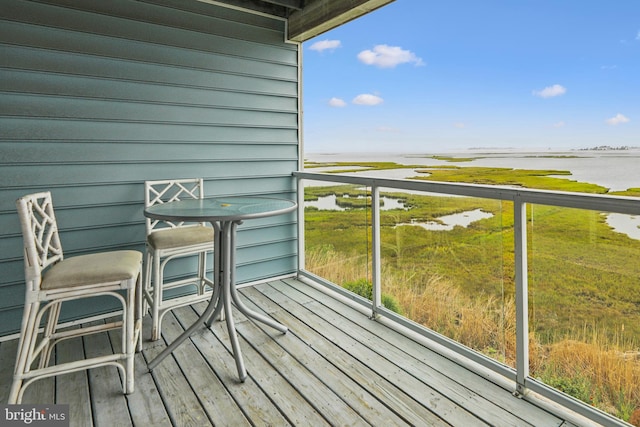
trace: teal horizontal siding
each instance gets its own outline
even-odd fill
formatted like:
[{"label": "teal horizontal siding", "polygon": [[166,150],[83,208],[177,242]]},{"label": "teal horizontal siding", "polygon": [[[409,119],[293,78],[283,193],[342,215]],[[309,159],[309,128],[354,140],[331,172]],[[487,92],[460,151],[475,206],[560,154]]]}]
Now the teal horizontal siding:
[{"label": "teal horizontal siding", "polygon": [[213,133],[210,126],[186,125],[162,123],[125,123],[97,121],[47,120],[32,118],[0,117],[0,124],[2,128],[2,135],[0,141],[5,140],[27,139],[32,140],[45,140],[54,139],[61,142],[76,140],[87,141],[95,138],[102,141],[130,141],[134,140],[153,141],[181,141],[211,143],[221,141],[244,142],[250,143],[254,142],[297,143],[297,129],[286,128],[229,126],[217,125]]},{"label": "teal horizontal siding", "polygon": [[[250,93],[223,87],[198,87],[183,85],[171,85],[159,83],[150,83],[120,79],[116,86],[112,80],[97,77],[47,73],[4,68],[0,70],[0,91],[4,92],[71,97],[85,99],[129,101],[193,107],[203,106],[209,108],[217,106],[239,110],[258,110],[288,112],[297,112],[297,101],[296,96],[256,92]],[[296,87],[281,87],[276,83],[271,90],[286,92]]]},{"label": "teal horizontal siding", "polygon": [[174,124],[208,126],[223,125],[223,126],[260,127],[272,126],[283,128],[295,128],[297,124],[297,116],[290,112],[264,111],[252,109],[243,110],[227,108],[162,104],[125,101],[118,101],[47,96],[34,94],[24,95],[5,93],[3,97],[3,102],[0,106],[0,116],[9,117],[30,117],[34,116],[44,119],[67,119],[97,121],[108,121],[142,123]]},{"label": "teal horizontal siding", "polygon": [[[297,160],[297,148],[295,144],[280,143],[264,144],[244,143],[240,144],[219,142],[215,144],[204,142],[183,141],[179,144],[175,141],[158,142],[154,141],[124,141],[118,142],[92,141],[59,142],[49,141],[0,141],[0,151],[11,152],[11,163],[25,165],[36,164],[88,164],[121,162],[124,157],[130,162],[149,163],[168,163],[180,161],[203,162],[211,162],[213,158],[218,162],[280,160]],[[44,158],[34,158],[34,151]]]},{"label": "teal horizontal siding", "polygon": [[[190,176],[204,176],[210,179],[219,178],[227,181],[231,178],[244,179],[251,177],[267,177],[285,173],[284,167],[292,168],[296,161],[258,161],[254,162],[230,161],[203,163],[199,162],[179,161],[175,162],[170,165],[163,164],[129,162],[125,161],[120,164],[71,164],[66,166],[52,165],[47,164],[39,166],[5,166],[0,169],[0,180],[9,186],[26,187],[30,185],[35,185],[40,187],[48,185],[61,185],[82,177],[82,182],[101,184],[108,182],[134,182],[148,179],[179,178],[186,174]],[[114,169],[118,169],[118,173],[114,176]],[[125,167],[129,165],[136,167]]]},{"label": "teal horizontal siding", "polygon": [[108,56],[86,56],[75,53],[50,51],[45,48],[17,48],[9,44],[1,44],[0,48],[3,54],[0,58],[0,67],[10,70],[20,70],[58,75],[90,78],[156,85],[161,85],[208,90],[216,89],[251,94],[261,94],[278,96],[295,97],[297,86],[296,80],[282,79],[268,76],[262,77],[258,74],[253,74],[261,67],[254,67],[240,70],[236,73],[222,72],[213,68],[207,68],[205,63],[196,61],[198,68],[172,66],[168,67],[161,64],[115,58]]},{"label": "teal horizontal siding", "polygon": [[[284,21],[275,29],[259,28],[255,26],[242,24],[242,18],[237,15],[235,20],[229,19],[230,13],[223,19],[216,18],[213,11],[216,6],[207,6],[206,10],[213,13],[209,16],[198,16],[191,13],[181,13],[173,8],[150,2],[143,4],[130,0],[99,1],[57,0],[50,3],[21,1],[3,3],[3,15],[7,21],[14,21],[23,25],[30,24],[47,29],[54,21],[56,26],[48,31],[48,43],[63,41],[60,49],[87,49],[92,53],[103,47],[88,45],[89,41],[95,42],[99,37],[125,39],[127,43],[143,42],[178,48],[187,51],[225,52],[260,60],[296,63],[296,49],[294,45],[284,43]],[[66,34],[85,33],[85,37],[78,39],[72,36],[73,44],[64,40]],[[141,58],[146,54],[151,56],[155,52],[140,52]],[[112,43],[104,42],[110,49],[114,48]],[[43,42],[38,38],[35,44],[40,46]],[[31,45],[27,38],[22,44]]]},{"label": "teal horizontal siding", "polygon": [[[24,296],[22,241],[14,200],[27,193],[51,190],[66,256],[116,249],[144,249],[143,184],[145,180],[203,177],[207,196],[254,195],[295,198],[295,183],[290,173],[298,168],[299,156],[298,125],[298,45],[285,43],[285,22],[201,2],[174,0],[5,0],[0,18],[0,243],[0,337],[18,331]],[[247,221],[238,229],[238,281],[247,282],[295,271],[297,252],[295,214]],[[100,314],[113,306],[102,300],[64,309],[64,319],[73,319],[82,313]],[[187,258],[169,266],[168,277],[180,277],[193,268],[194,260]]]}]

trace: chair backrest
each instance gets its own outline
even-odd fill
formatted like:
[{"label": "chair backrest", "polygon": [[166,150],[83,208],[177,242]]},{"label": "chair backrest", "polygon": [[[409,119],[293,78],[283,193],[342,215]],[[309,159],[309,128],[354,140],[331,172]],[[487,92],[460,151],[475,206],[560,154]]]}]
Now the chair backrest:
[{"label": "chair backrest", "polygon": [[[163,180],[149,181],[145,181],[145,208],[158,204],[187,199],[200,199],[204,197],[203,178],[193,178],[191,179]],[[148,234],[157,229],[166,228],[172,228],[184,226],[185,222],[175,222],[155,220],[148,218],[146,220],[146,229]]]},{"label": "chair backrest", "polygon": [[25,277],[27,285],[27,291],[37,291],[40,285],[40,278],[43,269],[63,259],[63,252],[60,240],[50,192],[42,192],[23,196],[16,201],[23,237],[25,272]]}]

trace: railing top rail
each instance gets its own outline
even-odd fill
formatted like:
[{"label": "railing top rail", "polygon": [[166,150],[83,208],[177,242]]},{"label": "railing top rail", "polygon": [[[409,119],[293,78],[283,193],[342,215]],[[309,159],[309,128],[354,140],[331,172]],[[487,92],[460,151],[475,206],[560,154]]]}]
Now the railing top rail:
[{"label": "railing top rail", "polygon": [[340,183],[361,185],[369,187],[388,188],[402,190],[421,191],[446,195],[465,196],[539,204],[602,211],[635,215],[640,214],[640,198],[599,194],[543,190],[509,187],[504,186],[441,182],[355,176],[331,173],[320,173],[297,171],[292,173],[296,178]]}]

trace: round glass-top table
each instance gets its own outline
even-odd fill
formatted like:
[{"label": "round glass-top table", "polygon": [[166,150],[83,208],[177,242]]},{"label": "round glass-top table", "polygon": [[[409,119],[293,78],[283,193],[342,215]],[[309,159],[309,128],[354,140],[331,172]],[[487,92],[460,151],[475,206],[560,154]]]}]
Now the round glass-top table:
[{"label": "round glass-top table", "polygon": [[144,210],[144,215],[152,219],[173,222],[210,222],[214,229],[214,291],[207,307],[198,320],[186,330],[154,359],[147,365],[150,371],[205,322],[209,326],[223,311],[231,343],[240,381],[244,381],[247,375],[233,321],[232,304],[243,314],[285,333],[288,331],[287,327],[247,308],[238,297],[235,286],[235,239],[237,226],[246,220],[284,214],[294,211],[297,206],[295,202],[284,199],[264,197],[241,197],[226,197],[183,200],[154,205]]},{"label": "round glass-top table", "polygon": [[220,198],[191,199],[153,205],[145,210],[144,215],[153,219],[176,221],[215,222],[226,221],[239,221],[276,215],[294,211],[297,203],[285,199],[262,197],[222,197]]}]

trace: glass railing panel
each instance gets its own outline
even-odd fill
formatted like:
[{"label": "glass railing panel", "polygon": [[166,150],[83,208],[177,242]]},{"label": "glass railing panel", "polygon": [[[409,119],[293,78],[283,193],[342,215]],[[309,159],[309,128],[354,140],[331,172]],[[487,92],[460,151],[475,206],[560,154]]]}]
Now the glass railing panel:
[{"label": "glass railing panel", "polygon": [[371,279],[371,194],[369,189],[356,185],[344,185],[305,180],[305,269],[310,272],[340,286],[348,287],[357,282]]},{"label": "glass railing panel", "polygon": [[529,208],[528,224],[529,236],[530,375],[557,389],[624,420],[629,420],[634,409],[640,407],[640,232],[638,216],[605,213],[587,210],[534,205]]},{"label": "glass railing panel", "polygon": [[[555,392],[541,383],[579,399],[587,405],[577,407],[579,412],[599,422],[610,420],[594,407],[633,424],[640,414],[640,254],[640,206],[634,198],[477,186],[399,183],[391,180],[331,176],[330,180],[357,183],[351,190],[364,192],[365,207],[352,206],[346,220],[313,212],[313,208],[307,207],[306,231],[307,251],[329,252],[337,262],[307,262],[307,269],[336,284],[356,283],[357,292],[369,299],[374,266],[381,266],[380,280],[383,305],[428,328],[423,333],[433,338],[431,329],[501,363],[494,364],[442,339],[437,341],[511,378],[512,370],[502,368],[506,365],[514,368],[518,391],[532,390],[551,400],[575,409],[574,400]],[[370,245],[379,237],[371,227],[370,187],[381,187],[380,219],[381,263],[373,259],[378,250]],[[465,226],[446,227],[444,217],[461,213],[468,216],[476,210],[492,215],[474,219]],[[526,242],[513,240],[523,235],[514,231],[514,204],[525,207]],[[524,284],[527,290],[526,306],[516,306],[515,280],[522,277],[521,267],[526,267]],[[338,275],[335,265],[356,265],[348,277]],[[528,323],[527,334],[516,337],[521,330],[515,319],[522,314]],[[348,235],[352,244],[334,240],[332,234],[349,229]],[[312,222],[321,220],[335,223],[322,230]],[[326,192],[338,194],[351,187],[345,185],[339,190],[328,188]],[[528,365],[525,359],[516,351],[528,350]],[[438,223],[431,228],[422,225],[431,221]],[[451,195],[427,193],[441,190]],[[308,180],[315,174],[299,174]],[[521,255],[527,262],[516,264]],[[394,317],[378,310],[379,315]]]},{"label": "glass railing panel", "polygon": [[515,366],[515,315],[513,273],[513,219],[511,203],[505,208],[501,201],[477,198],[430,195],[423,193],[403,193],[397,191],[381,193],[388,199],[403,201],[403,207],[381,211],[382,295],[383,305],[422,325],[509,366]]}]

